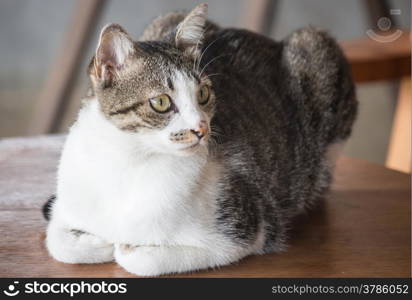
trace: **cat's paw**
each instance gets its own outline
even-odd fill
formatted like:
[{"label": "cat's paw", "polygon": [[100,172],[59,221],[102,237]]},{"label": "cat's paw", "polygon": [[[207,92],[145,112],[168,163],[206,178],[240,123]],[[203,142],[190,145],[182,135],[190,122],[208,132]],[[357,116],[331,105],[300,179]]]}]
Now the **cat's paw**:
[{"label": "cat's paw", "polygon": [[210,251],[210,249],[205,249],[193,246],[171,245],[157,245],[135,246],[116,244],[114,254],[116,262],[126,270],[131,273],[141,276],[156,276],[166,274],[194,271],[229,263],[235,259],[230,261],[228,257],[223,257],[216,253]]},{"label": "cat's paw", "polygon": [[164,251],[163,247],[157,246],[133,246],[125,244],[116,244],[115,249],[114,256],[117,263],[121,266],[127,271],[134,274],[141,276],[156,276],[167,273],[170,273],[167,268],[167,262],[169,258],[167,256],[167,251]]},{"label": "cat's paw", "polygon": [[55,259],[62,262],[74,264],[85,263],[101,263],[113,261],[114,257],[113,255],[114,249],[113,245],[105,241],[101,238],[91,234],[76,230],[58,229],[51,229],[48,233],[46,241],[46,245],[51,256]]}]

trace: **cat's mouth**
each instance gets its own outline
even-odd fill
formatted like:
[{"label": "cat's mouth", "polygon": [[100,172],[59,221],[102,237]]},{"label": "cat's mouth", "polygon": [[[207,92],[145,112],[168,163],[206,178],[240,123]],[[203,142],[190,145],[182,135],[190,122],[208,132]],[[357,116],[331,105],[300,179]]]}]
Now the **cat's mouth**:
[{"label": "cat's mouth", "polygon": [[197,150],[203,143],[202,144],[200,140],[198,141],[197,141],[193,143],[183,147],[179,149],[180,151],[185,152],[193,152]]}]

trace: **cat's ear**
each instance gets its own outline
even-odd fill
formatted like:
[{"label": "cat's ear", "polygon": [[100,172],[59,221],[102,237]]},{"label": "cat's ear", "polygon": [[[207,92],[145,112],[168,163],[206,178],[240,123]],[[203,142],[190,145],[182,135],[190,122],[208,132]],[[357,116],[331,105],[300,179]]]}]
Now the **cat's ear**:
[{"label": "cat's ear", "polygon": [[187,54],[193,56],[199,55],[200,50],[202,43],[204,32],[204,28],[206,23],[207,17],[208,8],[207,4],[203,3],[195,7],[184,19],[178,26],[177,29],[175,39],[176,46]]},{"label": "cat's ear", "polygon": [[119,71],[126,67],[127,59],[136,53],[133,41],[127,32],[118,24],[108,24],[101,31],[98,44],[95,55],[91,72],[92,78],[99,86],[108,86],[117,75]]}]

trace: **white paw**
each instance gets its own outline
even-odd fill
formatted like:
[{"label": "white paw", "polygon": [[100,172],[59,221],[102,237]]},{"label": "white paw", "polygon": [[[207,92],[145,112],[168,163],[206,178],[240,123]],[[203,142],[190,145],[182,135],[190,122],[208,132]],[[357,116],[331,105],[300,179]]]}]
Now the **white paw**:
[{"label": "white paw", "polygon": [[74,264],[85,263],[100,263],[113,261],[114,258],[113,253],[114,249],[113,245],[94,235],[86,233],[80,233],[75,231],[65,230],[49,230],[46,242],[46,245],[52,257],[61,262]]},{"label": "white paw", "polygon": [[141,276],[156,276],[167,273],[171,272],[168,267],[167,259],[169,259],[167,256],[167,251],[164,251],[163,247],[157,246],[132,246],[121,244],[115,244],[115,250],[114,255],[116,262],[126,270],[131,273]]}]

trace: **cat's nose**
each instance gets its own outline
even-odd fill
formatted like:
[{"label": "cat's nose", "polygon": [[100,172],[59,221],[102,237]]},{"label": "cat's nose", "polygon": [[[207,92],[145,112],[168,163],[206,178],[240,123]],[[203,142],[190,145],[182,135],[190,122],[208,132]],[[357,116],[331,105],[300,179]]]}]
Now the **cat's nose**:
[{"label": "cat's nose", "polygon": [[206,121],[202,121],[199,123],[199,127],[196,129],[192,129],[191,132],[195,134],[199,139],[199,140],[203,138],[207,133],[208,132],[207,125]]}]

